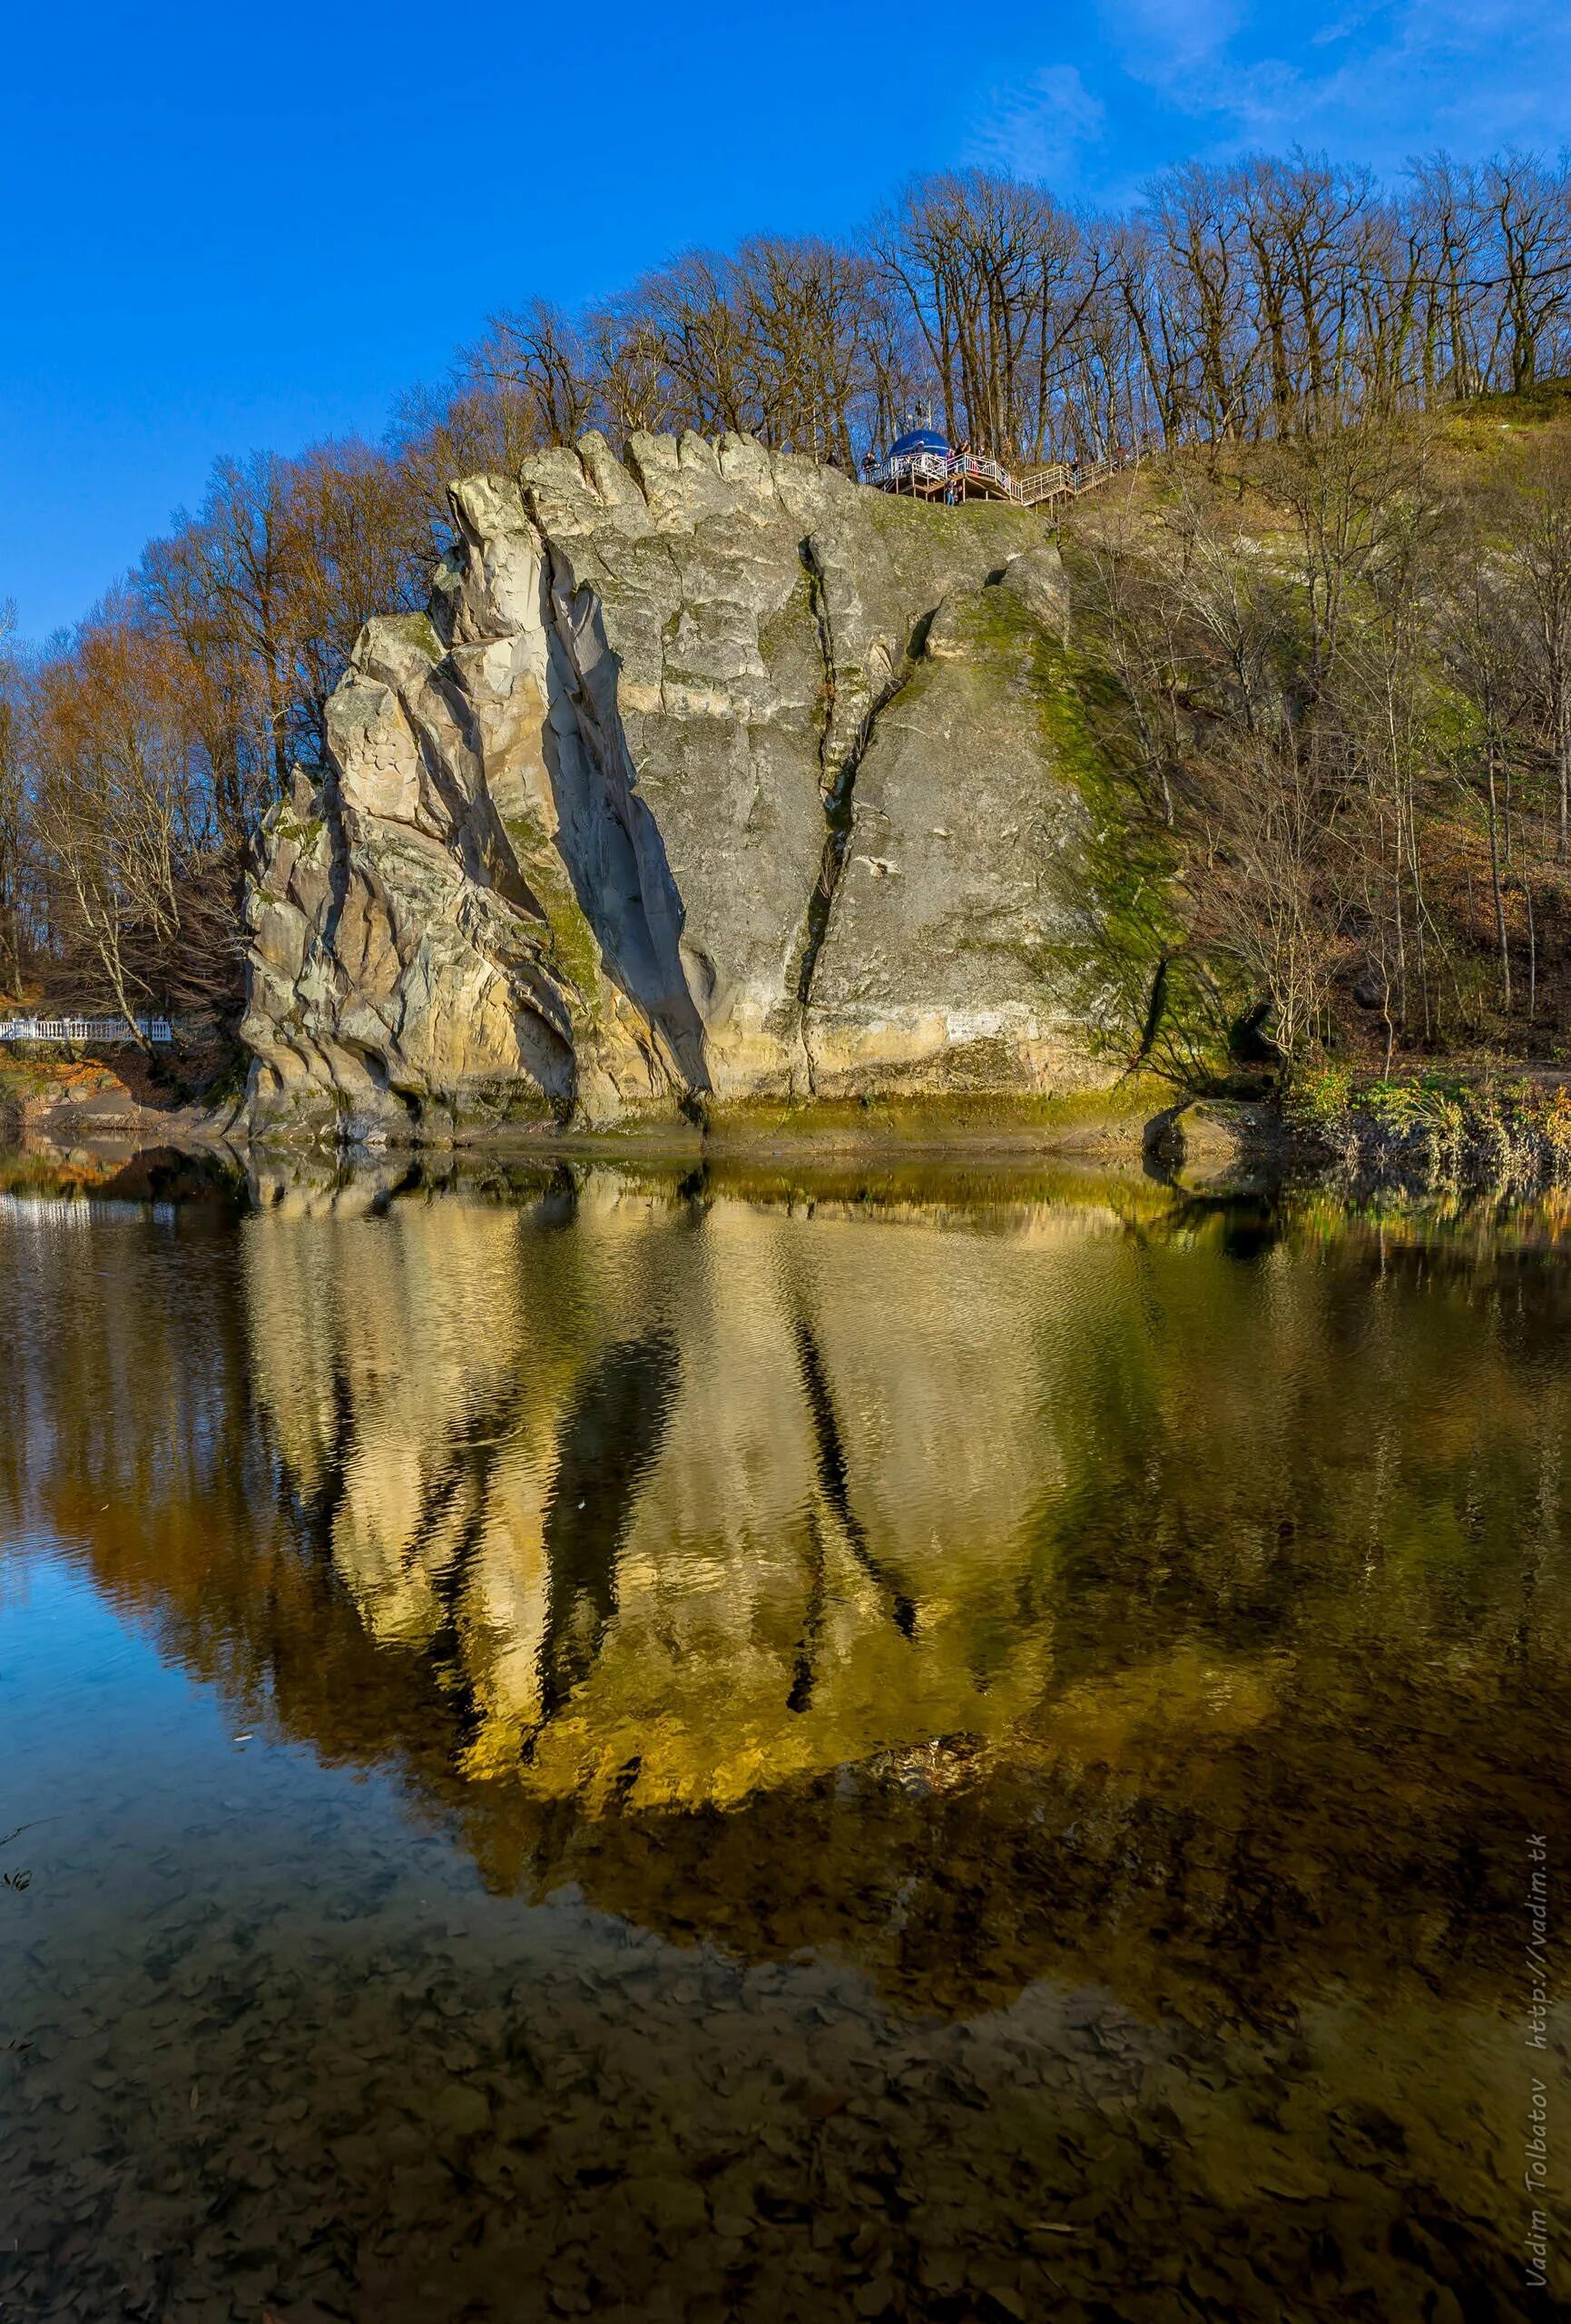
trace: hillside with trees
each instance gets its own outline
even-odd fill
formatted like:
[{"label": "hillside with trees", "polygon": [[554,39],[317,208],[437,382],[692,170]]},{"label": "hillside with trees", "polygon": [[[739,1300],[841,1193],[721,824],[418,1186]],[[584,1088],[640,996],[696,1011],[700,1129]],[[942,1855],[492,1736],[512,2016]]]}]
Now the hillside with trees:
[{"label": "hillside with trees", "polygon": [[1188,914],[1131,1046],[1177,1074],[1197,1069],[1208,1017],[1260,1061],[1329,1052],[1387,1068],[1401,1055],[1558,1059],[1571,1034],[1571,406],[1554,383],[1571,378],[1571,175],[1513,153],[1477,168],[1434,156],[1394,186],[1308,156],[1171,172],[1124,217],[1085,217],[1039,188],[977,172],[918,182],[846,243],[758,236],[730,254],[693,253],[574,316],[535,300],[496,316],[440,391],[411,395],[386,439],[220,462],[200,507],[182,514],[73,634],[5,660],[0,675],[0,991],[66,996],[125,1011],[149,1001],[232,1025],[241,983],[238,903],[248,849],[295,764],[321,765],[325,705],[366,617],[420,604],[449,529],[447,481],[600,429],[615,444],[637,429],[736,430],[854,471],[917,409],[1006,464],[1116,458],[1128,470],[1065,520],[1081,681],[1120,777],[1129,822],[1171,855]]}]

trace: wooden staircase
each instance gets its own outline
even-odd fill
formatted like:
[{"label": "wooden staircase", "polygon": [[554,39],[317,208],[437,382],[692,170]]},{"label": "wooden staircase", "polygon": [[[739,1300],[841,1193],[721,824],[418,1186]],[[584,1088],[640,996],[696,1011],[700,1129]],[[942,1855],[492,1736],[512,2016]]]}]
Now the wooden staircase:
[{"label": "wooden staircase", "polygon": [[869,471],[867,481],[879,488],[929,500],[1002,499],[1028,508],[1072,499],[1139,461],[1139,452],[1126,458],[1110,457],[1075,466],[1062,461],[1045,464],[1016,475],[990,458],[966,453],[945,455],[925,450],[885,460]]},{"label": "wooden staircase", "polygon": [[1119,472],[1124,464],[1114,458],[1106,458],[1074,468],[1064,462],[1048,463],[1007,479],[1008,498],[1026,507],[1044,505],[1057,499],[1075,497]]}]

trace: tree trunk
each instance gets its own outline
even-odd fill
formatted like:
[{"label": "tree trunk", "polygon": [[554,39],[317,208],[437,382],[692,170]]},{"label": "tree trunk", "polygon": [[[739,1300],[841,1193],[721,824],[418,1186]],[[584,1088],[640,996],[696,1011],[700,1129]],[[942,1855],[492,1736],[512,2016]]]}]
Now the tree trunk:
[{"label": "tree trunk", "polygon": [[1497,930],[1501,957],[1505,1009],[1508,1016],[1512,1006],[1511,975],[1507,926],[1504,910],[1497,804],[1497,774],[1495,752],[1491,743],[1488,759],[1488,804],[1490,863]]}]

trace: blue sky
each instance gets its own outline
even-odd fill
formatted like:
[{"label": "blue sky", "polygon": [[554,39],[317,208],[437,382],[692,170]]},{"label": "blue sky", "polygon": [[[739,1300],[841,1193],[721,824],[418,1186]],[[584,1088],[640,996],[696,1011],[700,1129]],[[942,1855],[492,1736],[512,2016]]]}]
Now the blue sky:
[{"label": "blue sky", "polygon": [[749,230],[849,230],[908,173],[976,160],[1047,178],[1067,199],[1120,202],[1169,162],[1302,144],[1389,170],[1438,143],[1471,156],[1512,142],[1553,156],[1571,139],[1571,8],[1566,0],[1413,0],[1291,8],[1249,0],[1075,0],[1073,5],[823,5],[664,16],[610,0],[581,12],[486,0],[445,9],[398,0],[49,0],[11,15],[0,59],[0,592],[34,638],[83,613],[179,505],[195,501],[215,456],[383,428],[400,389],[440,378],[453,349],[493,310],[540,291],[567,302],[608,290],[684,246],[725,243]]}]

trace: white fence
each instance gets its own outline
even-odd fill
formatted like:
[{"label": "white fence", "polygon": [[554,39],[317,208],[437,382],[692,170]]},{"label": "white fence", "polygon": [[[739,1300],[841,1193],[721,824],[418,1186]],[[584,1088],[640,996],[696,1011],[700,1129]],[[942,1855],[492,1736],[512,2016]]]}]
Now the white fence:
[{"label": "white fence", "polygon": [[[34,1041],[95,1044],[127,1043],[135,1038],[123,1019],[94,1019],[64,1015],[48,1017],[0,1019],[0,1041]],[[167,1017],[138,1017],[134,1020],[136,1034],[150,1043],[169,1044],[174,1039],[172,1025]]]}]

